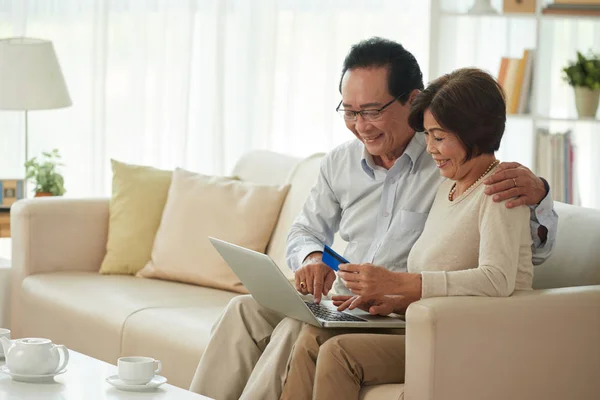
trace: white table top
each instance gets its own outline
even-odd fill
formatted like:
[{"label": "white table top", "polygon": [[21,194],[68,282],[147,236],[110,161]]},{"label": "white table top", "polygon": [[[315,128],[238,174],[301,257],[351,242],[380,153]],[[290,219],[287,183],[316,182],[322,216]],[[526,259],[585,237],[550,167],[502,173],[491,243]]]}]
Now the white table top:
[{"label": "white table top", "polygon": [[[40,383],[36,384],[30,383],[15,382],[6,374],[0,372],[0,400],[117,400],[145,399],[150,400],[160,399],[193,400],[208,400],[209,398],[178,388],[167,383],[150,392],[128,392],[118,390],[111,385],[105,382],[105,378],[117,373],[117,367],[74,351],[70,350],[70,360],[65,373],[54,378],[55,383]],[[0,366],[5,364],[2,359]]]}]

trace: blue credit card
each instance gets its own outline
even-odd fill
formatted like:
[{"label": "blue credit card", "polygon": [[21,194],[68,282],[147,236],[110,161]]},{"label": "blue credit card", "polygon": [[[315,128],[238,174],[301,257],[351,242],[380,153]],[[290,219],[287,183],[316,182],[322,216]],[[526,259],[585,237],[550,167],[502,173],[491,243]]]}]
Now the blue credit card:
[{"label": "blue credit card", "polygon": [[325,244],[322,257],[322,262],[331,268],[335,271],[339,271],[339,264],[350,263],[348,261],[328,246]]}]

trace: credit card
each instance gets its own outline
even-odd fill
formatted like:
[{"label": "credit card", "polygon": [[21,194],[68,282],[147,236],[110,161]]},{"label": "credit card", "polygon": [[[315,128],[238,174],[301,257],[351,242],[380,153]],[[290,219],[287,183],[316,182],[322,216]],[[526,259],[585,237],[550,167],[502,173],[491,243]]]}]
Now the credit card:
[{"label": "credit card", "polygon": [[350,263],[336,252],[325,244],[322,257],[322,262],[331,268],[335,271],[339,271],[339,264]]}]

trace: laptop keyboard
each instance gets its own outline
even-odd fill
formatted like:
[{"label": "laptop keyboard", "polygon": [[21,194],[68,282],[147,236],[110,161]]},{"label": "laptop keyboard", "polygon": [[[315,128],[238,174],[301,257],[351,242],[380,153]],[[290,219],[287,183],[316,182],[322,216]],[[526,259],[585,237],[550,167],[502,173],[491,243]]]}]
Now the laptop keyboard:
[{"label": "laptop keyboard", "polygon": [[360,322],[364,322],[365,320],[350,314],[345,313],[332,310],[326,307],[322,307],[320,304],[305,302],[308,307],[315,316],[326,321],[337,321]]}]

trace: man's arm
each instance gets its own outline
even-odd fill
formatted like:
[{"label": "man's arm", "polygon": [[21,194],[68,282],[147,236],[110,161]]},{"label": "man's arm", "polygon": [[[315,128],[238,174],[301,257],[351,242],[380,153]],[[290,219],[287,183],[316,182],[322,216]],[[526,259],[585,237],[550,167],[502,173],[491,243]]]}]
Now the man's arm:
[{"label": "man's arm", "polygon": [[335,234],[339,227],[341,212],[339,203],[328,181],[329,171],[329,160],[326,156],[321,164],[317,181],[306,200],[301,212],[292,225],[287,238],[286,258],[288,266],[295,272],[299,269],[310,254],[317,252],[322,252],[324,244],[331,245]]},{"label": "man's arm", "polygon": [[296,288],[302,294],[313,294],[315,303],[319,303],[323,294],[327,295],[335,280],[336,276],[335,272],[321,262],[323,244],[331,245],[336,231],[338,230],[341,211],[339,203],[332,189],[328,179],[330,175],[328,156],[322,161],[316,185],[312,189],[299,216],[295,220],[288,235],[286,254],[288,266],[294,271]]},{"label": "man's arm", "polygon": [[534,265],[542,264],[552,253],[556,237],[558,222],[558,216],[554,210],[552,197],[549,185],[543,178],[542,180],[547,190],[547,194],[541,202],[535,206],[529,206],[530,210],[530,226],[533,243],[532,246],[532,261]]},{"label": "man's arm", "polygon": [[484,192],[493,196],[493,200],[497,202],[513,198],[506,203],[506,207],[511,208],[521,205],[528,205],[530,209],[530,228],[533,242],[532,250],[533,255],[532,260],[533,264],[538,265],[542,263],[551,255],[555,240],[558,222],[558,216],[554,210],[550,187],[546,181],[534,175],[531,170],[517,163],[501,163],[495,172],[485,180],[484,184],[489,185]]}]

